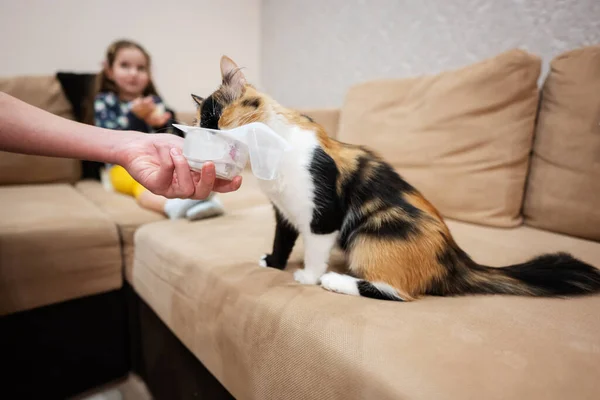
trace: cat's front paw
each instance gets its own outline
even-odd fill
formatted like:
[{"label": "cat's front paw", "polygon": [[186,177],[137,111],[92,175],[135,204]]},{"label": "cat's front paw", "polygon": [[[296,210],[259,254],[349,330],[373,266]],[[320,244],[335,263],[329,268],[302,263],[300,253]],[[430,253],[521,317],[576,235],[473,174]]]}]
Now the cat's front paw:
[{"label": "cat's front paw", "polygon": [[304,269],[300,269],[294,272],[294,279],[298,282],[302,284],[310,285],[314,285],[318,283],[320,277],[308,270]]},{"label": "cat's front paw", "polygon": [[278,263],[271,254],[264,254],[259,261],[259,266],[262,267],[268,267],[277,269],[281,269],[280,270],[285,268],[285,265],[279,265],[282,263]]},{"label": "cat's front paw", "polygon": [[270,255],[265,254],[260,258],[259,262],[259,266],[262,267],[269,267],[268,258],[269,260]]}]

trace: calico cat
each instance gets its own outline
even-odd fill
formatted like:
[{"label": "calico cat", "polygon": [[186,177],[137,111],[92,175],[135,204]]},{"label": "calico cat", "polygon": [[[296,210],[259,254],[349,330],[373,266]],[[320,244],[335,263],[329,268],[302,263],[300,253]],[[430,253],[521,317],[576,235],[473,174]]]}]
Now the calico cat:
[{"label": "calico cat", "polygon": [[[418,190],[407,182],[384,160],[370,149],[340,142],[329,137],[322,127],[309,117],[282,106],[247,82],[245,76],[231,59],[224,55],[220,63],[222,79],[220,87],[206,99],[192,95],[197,104],[197,125],[212,129],[230,129],[252,122],[264,122],[289,142],[294,149],[283,161],[277,178],[273,181],[259,181],[259,185],[274,206],[276,225],[272,252],[261,259],[261,265],[281,269],[285,267],[298,236],[302,235],[305,248],[303,268],[294,273],[295,280],[304,284],[319,284],[329,291],[386,300],[411,301],[425,295],[449,296],[471,294],[498,294],[559,297],[600,292],[600,271],[566,253],[545,254],[524,263],[501,268],[493,268],[476,263],[455,242],[441,215]],[[326,272],[330,252],[336,243],[344,251],[348,260],[348,275]]]}]

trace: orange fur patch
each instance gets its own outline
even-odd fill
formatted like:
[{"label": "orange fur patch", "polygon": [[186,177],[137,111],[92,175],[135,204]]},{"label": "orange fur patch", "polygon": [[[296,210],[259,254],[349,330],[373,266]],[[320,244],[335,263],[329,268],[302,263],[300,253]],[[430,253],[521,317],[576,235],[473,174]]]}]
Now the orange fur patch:
[{"label": "orange fur patch", "polygon": [[233,105],[225,109],[219,121],[219,127],[222,129],[226,129],[243,125],[254,122],[261,122],[265,120],[266,116],[263,109],[260,106],[259,108],[247,107]]},{"label": "orange fur patch", "polygon": [[[242,96],[238,98],[232,103],[228,105],[225,105],[221,116],[219,120],[219,127],[222,129],[230,129],[253,122],[265,122],[268,116],[266,112],[265,104],[267,104],[265,100],[266,96],[259,93],[255,88],[250,85],[246,85],[242,93]],[[244,101],[251,98],[258,98],[262,101],[258,108],[243,105]],[[222,97],[215,96],[216,100]]]},{"label": "orange fur patch", "polygon": [[437,255],[444,246],[444,241],[440,238],[426,238],[423,234],[416,238],[409,240],[380,238],[364,236],[357,238],[350,250],[349,257],[349,269],[360,278],[372,282],[382,282],[394,287],[405,301],[410,301],[424,295],[429,286],[434,279],[441,279],[445,274],[445,268],[437,261]]},{"label": "orange fur patch", "polygon": [[406,193],[403,195],[407,202],[417,208],[425,212],[431,216],[437,219],[443,223],[443,217],[439,212],[422,194],[417,192],[418,193]]},{"label": "orange fur patch", "polygon": [[198,126],[200,126],[201,118],[201,107],[199,106],[197,106],[196,109],[195,119],[193,125]]}]

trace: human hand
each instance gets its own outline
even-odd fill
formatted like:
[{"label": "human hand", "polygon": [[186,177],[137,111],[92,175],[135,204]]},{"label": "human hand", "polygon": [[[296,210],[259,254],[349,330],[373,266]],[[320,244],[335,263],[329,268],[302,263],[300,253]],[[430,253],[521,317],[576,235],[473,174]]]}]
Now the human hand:
[{"label": "human hand", "polygon": [[169,112],[165,112],[165,108],[162,103],[158,105],[154,103],[153,99],[150,95],[144,98],[137,98],[132,103],[132,112],[141,119],[151,126],[155,128],[164,126],[173,115]]},{"label": "human hand", "polygon": [[151,96],[148,96],[143,98],[139,97],[132,101],[131,107],[131,111],[140,119],[144,120],[154,112],[156,106]]},{"label": "human hand", "polygon": [[172,116],[173,115],[169,112],[163,112],[162,114],[157,112],[152,112],[145,120],[148,124],[155,128],[164,126],[169,120]]},{"label": "human hand", "polygon": [[212,191],[216,192],[225,193],[238,190],[243,179],[239,176],[230,181],[217,179],[214,164],[210,163],[204,164],[201,172],[192,171],[182,153],[183,138],[170,134],[154,134],[150,135],[131,131],[132,137],[123,148],[118,150],[117,158],[120,165],[124,167],[134,179],[147,189],[156,194],[169,198],[181,198],[206,199]]}]

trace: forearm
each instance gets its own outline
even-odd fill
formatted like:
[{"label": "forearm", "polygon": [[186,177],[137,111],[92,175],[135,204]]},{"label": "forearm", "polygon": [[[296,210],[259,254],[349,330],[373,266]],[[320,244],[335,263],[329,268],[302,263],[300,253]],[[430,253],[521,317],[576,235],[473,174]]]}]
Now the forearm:
[{"label": "forearm", "polygon": [[37,155],[72,158],[77,159],[113,163],[119,163],[119,155],[116,150],[125,143],[135,138],[139,133],[128,131],[115,131],[80,123],[62,118],[23,102],[5,93],[0,92],[0,150]]}]

